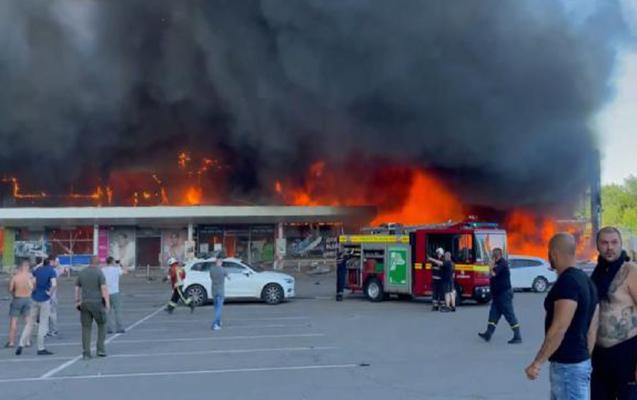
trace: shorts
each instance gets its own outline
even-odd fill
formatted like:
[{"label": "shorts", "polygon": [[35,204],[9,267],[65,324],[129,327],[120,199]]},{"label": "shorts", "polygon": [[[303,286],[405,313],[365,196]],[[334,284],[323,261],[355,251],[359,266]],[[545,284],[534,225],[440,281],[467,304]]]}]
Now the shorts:
[{"label": "shorts", "polygon": [[451,293],[454,291],[455,287],[453,282],[451,281],[444,281],[440,284],[442,284],[442,289],[445,294]]},{"label": "shorts", "polygon": [[10,311],[9,313],[10,317],[21,317],[29,315],[31,308],[32,304],[32,300],[26,296],[22,298],[14,298],[10,305]]}]

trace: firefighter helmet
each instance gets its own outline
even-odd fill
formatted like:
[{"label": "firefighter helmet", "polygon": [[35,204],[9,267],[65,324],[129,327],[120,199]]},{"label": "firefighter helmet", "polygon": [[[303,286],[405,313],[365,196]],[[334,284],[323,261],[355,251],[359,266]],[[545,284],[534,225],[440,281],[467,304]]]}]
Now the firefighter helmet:
[{"label": "firefighter helmet", "polygon": [[171,266],[175,264],[179,264],[179,262],[176,258],[172,257],[168,259],[167,263],[170,267]]}]

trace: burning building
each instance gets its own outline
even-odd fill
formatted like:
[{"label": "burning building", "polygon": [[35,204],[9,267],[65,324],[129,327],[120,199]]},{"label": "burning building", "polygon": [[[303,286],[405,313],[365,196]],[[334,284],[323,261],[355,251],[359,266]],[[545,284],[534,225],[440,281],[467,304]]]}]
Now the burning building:
[{"label": "burning building", "polygon": [[[571,2],[498,0],[441,2],[410,0],[396,4],[380,1],[334,2],[270,0],[178,2],[170,0],[113,2],[61,0],[43,7],[32,1],[4,2],[0,7],[0,73],[0,201],[7,216],[24,207],[31,209],[85,207],[100,209],[127,207],[139,214],[144,207],[197,206],[287,206],[375,207],[366,219],[378,222],[424,223],[463,219],[471,215],[505,224],[520,251],[543,254],[547,234],[561,228],[556,221],[572,215],[598,173],[595,163],[598,141],[591,123],[611,93],[609,83],[618,47],[628,37],[620,0],[590,0],[584,8]],[[83,253],[96,245],[94,224],[111,226],[89,218],[67,224],[58,218],[52,226],[34,222],[33,231],[68,236],[69,228],[87,223],[77,237],[93,237]],[[4,253],[32,234],[12,233],[16,223],[0,217],[0,224],[11,229],[3,234]],[[282,221],[274,217],[267,222],[274,232]],[[315,231],[322,217],[310,222]]]}]

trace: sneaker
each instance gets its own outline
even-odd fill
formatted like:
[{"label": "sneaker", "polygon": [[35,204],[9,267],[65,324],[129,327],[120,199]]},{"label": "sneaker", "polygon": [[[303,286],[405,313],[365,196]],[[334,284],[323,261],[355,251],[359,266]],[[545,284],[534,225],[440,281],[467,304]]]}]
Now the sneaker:
[{"label": "sneaker", "polygon": [[119,329],[116,331],[116,333],[121,334],[127,333],[126,332],[126,330],[124,329]]},{"label": "sneaker", "polygon": [[19,356],[23,353],[22,352],[23,347],[22,346],[18,346],[15,352],[16,357],[17,356]]},{"label": "sneaker", "polygon": [[488,343],[488,341],[489,343],[491,339],[492,338],[485,333],[478,333],[479,337],[483,339],[484,341]]},{"label": "sneaker", "polygon": [[168,314],[172,314],[174,310],[173,308],[166,308],[164,309]]},{"label": "sneaker", "polygon": [[36,355],[43,356],[53,355],[53,353],[45,349],[43,350],[39,350]]},{"label": "sneaker", "polygon": [[517,338],[515,337],[509,341],[508,340],[508,344],[520,344],[522,343],[522,339],[521,338]]},{"label": "sneaker", "polygon": [[435,307],[432,307],[431,311],[434,312],[435,312],[439,311],[439,307],[437,306],[433,306]]},{"label": "sneaker", "polygon": [[101,358],[107,357],[107,354],[104,352],[98,352],[97,355],[99,357],[103,357]]},{"label": "sneaker", "polygon": [[219,325],[213,325],[212,329],[216,331],[221,330],[221,326]]},{"label": "sneaker", "polygon": [[441,313],[447,313],[451,311],[450,309],[446,307],[442,307],[440,310]]},{"label": "sneaker", "polygon": [[107,334],[112,334],[115,332],[113,330],[109,330],[108,329]]}]

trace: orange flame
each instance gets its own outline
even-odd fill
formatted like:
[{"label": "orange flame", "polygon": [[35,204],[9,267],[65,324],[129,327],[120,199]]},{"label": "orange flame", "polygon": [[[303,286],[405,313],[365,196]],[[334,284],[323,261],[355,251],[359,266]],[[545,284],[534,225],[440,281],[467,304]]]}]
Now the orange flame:
[{"label": "orange flame", "polygon": [[377,224],[393,222],[393,223],[412,224],[440,223],[451,220],[459,222],[463,220],[467,217],[463,206],[459,200],[443,185],[437,179],[423,171],[418,171],[415,175],[406,201],[400,210],[381,212],[373,223]]},{"label": "orange flame", "polygon": [[190,187],[187,191],[186,193],[185,202],[187,205],[200,205],[202,200],[202,194],[201,189],[194,187]]}]

